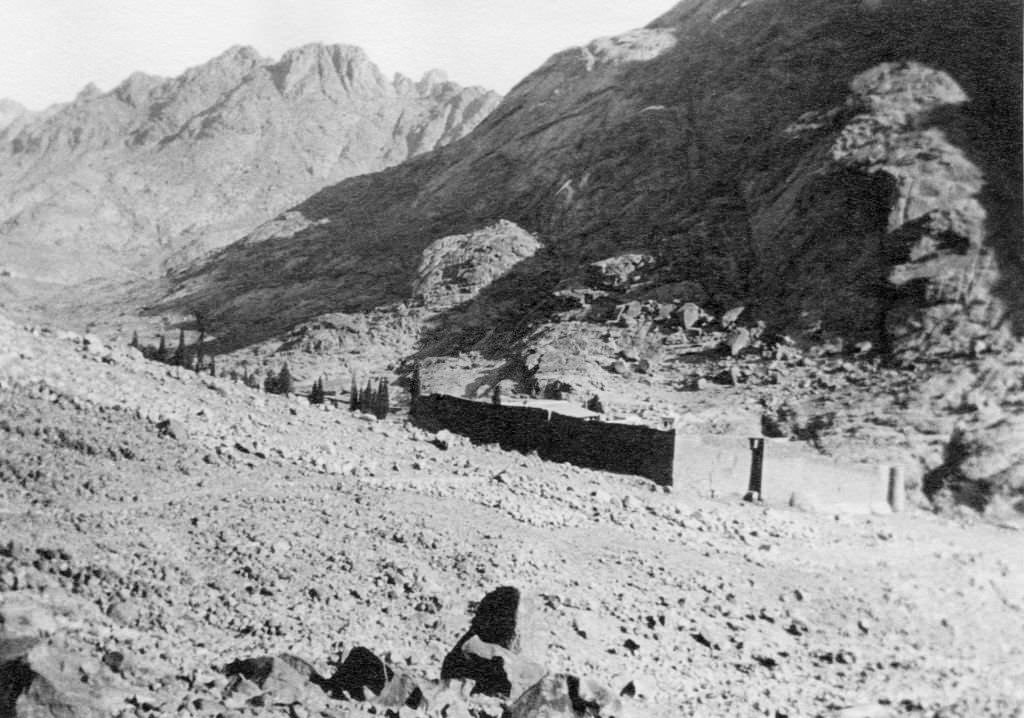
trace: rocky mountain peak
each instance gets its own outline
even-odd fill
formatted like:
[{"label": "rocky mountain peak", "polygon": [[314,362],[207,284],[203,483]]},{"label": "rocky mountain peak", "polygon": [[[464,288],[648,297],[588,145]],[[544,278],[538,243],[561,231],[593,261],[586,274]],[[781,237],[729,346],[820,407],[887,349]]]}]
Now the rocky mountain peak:
[{"label": "rocky mountain peak", "polygon": [[44,116],[28,118],[14,108],[4,112],[0,135],[0,262],[25,276],[63,282],[124,271],[127,257],[134,267],[149,267],[173,255],[190,257],[231,240],[328,182],[386,167],[460,138],[486,116],[500,98],[494,93],[447,83],[445,93],[398,92],[361,49],[352,46],[311,44],[286,52],[278,61],[264,59],[252,47],[236,46],[170,80],[135,72],[107,94],[90,84],[72,103],[56,107]]},{"label": "rocky mountain peak", "polygon": [[391,86],[361,48],[345,45],[309,44],[286,52],[278,62],[270,68],[276,87],[284,94],[293,96],[312,91],[322,92],[332,97],[352,96],[372,97],[390,94]]},{"label": "rocky mountain peak", "polygon": [[16,121],[24,117],[29,114],[28,110],[18,102],[4,98],[0,98],[0,132],[2,132]]}]

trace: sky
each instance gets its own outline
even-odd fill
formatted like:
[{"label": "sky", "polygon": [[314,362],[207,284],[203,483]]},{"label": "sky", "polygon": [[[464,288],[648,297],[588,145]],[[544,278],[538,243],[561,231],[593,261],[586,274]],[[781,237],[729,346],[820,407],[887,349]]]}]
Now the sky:
[{"label": "sky", "polygon": [[672,0],[2,0],[0,31],[0,98],[12,99],[33,110],[70,100],[90,82],[107,92],[136,70],[169,78],[214,57],[233,45],[251,45],[262,55],[276,59],[287,49],[314,42],[359,45],[387,75],[398,71],[417,80],[428,69],[440,68],[461,85],[479,85],[504,93],[556,51],[645,25],[675,5]]}]

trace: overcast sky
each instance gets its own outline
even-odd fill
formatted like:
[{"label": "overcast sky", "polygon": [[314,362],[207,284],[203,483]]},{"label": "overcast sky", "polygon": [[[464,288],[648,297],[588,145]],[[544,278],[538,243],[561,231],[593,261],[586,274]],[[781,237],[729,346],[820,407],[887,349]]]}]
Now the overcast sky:
[{"label": "overcast sky", "polygon": [[277,58],[287,49],[312,42],[360,45],[386,74],[400,72],[418,79],[427,69],[441,68],[462,85],[482,85],[503,93],[557,50],[645,25],[671,7],[676,0],[2,0],[0,12],[0,98],[14,99],[33,110],[71,99],[90,81],[108,91],[135,70],[170,77],[214,57],[233,45],[251,45],[265,56]]}]

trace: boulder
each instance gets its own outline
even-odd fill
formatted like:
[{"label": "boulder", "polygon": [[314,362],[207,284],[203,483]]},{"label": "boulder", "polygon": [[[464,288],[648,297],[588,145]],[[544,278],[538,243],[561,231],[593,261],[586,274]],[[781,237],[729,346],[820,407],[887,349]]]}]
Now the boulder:
[{"label": "boulder", "polygon": [[178,440],[184,440],[187,436],[187,431],[184,424],[179,420],[172,418],[164,418],[157,423],[156,427],[160,436],[164,436]]},{"label": "boulder", "polygon": [[543,667],[520,654],[523,638],[528,622],[529,607],[515,587],[503,586],[489,593],[481,600],[469,630],[443,660],[441,680],[471,680],[475,682],[473,692],[494,696],[504,696],[513,701],[547,672]]},{"label": "boulder", "polygon": [[996,495],[1010,499],[1019,510],[1024,509],[1024,417],[1008,416],[994,423],[986,425],[962,426],[955,429],[946,447],[944,463],[925,477],[923,489],[932,500],[940,503],[943,494],[950,494],[956,502],[983,511]]},{"label": "boulder", "polygon": [[546,676],[535,684],[514,702],[507,712],[508,718],[576,718],[582,715],[599,717],[608,716],[618,716],[622,714],[622,703],[613,693],[594,681],[564,674],[554,674]]},{"label": "boulder", "polygon": [[[47,644],[39,644],[15,659],[0,662],[0,715],[16,717],[29,716],[43,718],[106,718],[115,713],[118,707],[124,704],[126,692],[115,685],[115,677],[104,665]],[[83,676],[88,676],[88,682],[83,681]]]},{"label": "boulder", "polygon": [[618,291],[624,290],[641,279],[644,270],[648,269],[656,262],[651,255],[640,253],[626,253],[588,264],[586,278],[589,284],[596,288]]},{"label": "boulder", "polygon": [[326,682],[310,664],[294,656],[284,654],[276,656],[264,656],[237,660],[224,667],[224,674],[234,679],[229,685],[233,693],[246,694],[242,681],[246,681],[252,684],[276,703],[303,702],[310,690],[314,689],[321,693]]},{"label": "boulder", "polygon": [[357,700],[366,700],[381,694],[395,673],[382,660],[368,648],[358,646],[351,649],[337,668],[333,676],[327,680],[324,687],[335,697],[342,697],[346,695]]}]

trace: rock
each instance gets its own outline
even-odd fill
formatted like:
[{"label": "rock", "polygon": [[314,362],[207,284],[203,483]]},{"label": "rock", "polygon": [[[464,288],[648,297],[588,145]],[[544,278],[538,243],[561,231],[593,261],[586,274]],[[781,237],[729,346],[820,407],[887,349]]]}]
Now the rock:
[{"label": "rock", "polygon": [[19,638],[38,638],[50,635],[57,631],[57,624],[52,615],[41,607],[30,602],[22,602],[8,598],[5,603],[0,606],[0,641]]},{"label": "rock", "polygon": [[508,696],[512,701],[547,672],[543,667],[520,655],[528,622],[529,607],[518,590],[508,585],[489,592],[480,602],[469,630],[446,656],[441,669],[441,678],[445,680],[458,679],[475,681],[474,692],[494,696]]},{"label": "rock", "polygon": [[803,491],[794,491],[790,497],[788,503],[790,507],[800,511],[811,513],[817,512],[819,508],[817,501],[811,494]]},{"label": "rock", "polygon": [[125,626],[132,626],[137,625],[142,615],[142,608],[137,604],[130,601],[119,601],[110,605],[107,611],[108,615],[115,620]]},{"label": "rock", "polygon": [[224,674],[234,679],[229,684],[231,695],[253,697],[252,685],[257,689],[256,693],[264,693],[275,703],[303,702],[311,690],[316,690],[322,693],[323,679],[311,666],[297,657],[286,655],[264,656],[233,661],[224,668]]},{"label": "rock", "polygon": [[631,698],[650,699],[654,697],[657,690],[657,682],[655,678],[649,675],[637,674],[625,680],[622,687],[619,692],[620,696]]},{"label": "rock", "polygon": [[439,431],[432,437],[431,442],[441,450],[447,450],[451,444],[453,437],[450,431],[443,429]]},{"label": "rock", "polygon": [[993,425],[978,425],[956,428],[946,447],[944,464],[926,475],[923,482],[924,493],[933,498],[943,489],[951,490],[956,501],[977,510],[983,510],[993,496],[1024,497],[1024,417],[1005,417]]},{"label": "rock", "polygon": [[[37,646],[21,658],[0,665],[0,708],[9,709],[13,707],[12,716],[29,716],[71,718],[106,718],[114,713],[118,704],[123,705],[125,694],[113,685],[113,675],[103,667],[98,671],[86,666],[90,662],[79,655],[59,650],[46,644]],[[83,681],[83,676],[88,676],[88,683]]]},{"label": "rock", "polygon": [[680,308],[680,314],[684,329],[687,331],[695,330],[701,321],[705,320],[709,316],[695,302],[687,302]]},{"label": "rock", "polygon": [[83,338],[83,344],[85,349],[89,354],[98,355],[102,355],[108,352],[108,348],[104,344],[100,338],[92,334],[86,334]]},{"label": "rock", "polygon": [[453,307],[472,299],[482,290],[510,271],[513,267],[534,255],[542,245],[529,232],[506,220],[499,220],[494,224],[467,234],[451,235],[435,240],[424,249],[413,285],[412,297],[435,310]]},{"label": "rock", "polygon": [[181,441],[187,438],[187,431],[184,424],[177,419],[169,418],[165,418],[157,423],[156,427],[160,436],[164,436]]},{"label": "rock", "polygon": [[621,715],[622,704],[611,692],[596,682],[564,674],[553,674],[545,677],[520,696],[508,709],[507,718],[576,718],[581,715],[600,717]]},{"label": "rock", "polygon": [[714,650],[721,650],[728,647],[729,643],[729,638],[727,633],[716,625],[709,621],[703,621],[691,635],[698,642]]},{"label": "rock", "polygon": [[632,371],[627,363],[623,359],[618,359],[612,363],[611,368],[612,372],[622,376],[627,377],[631,375]]},{"label": "rock", "polygon": [[654,264],[654,257],[641,253],[626,253],[588,264],[586,277],[589,284],[595,288],[619,291],[627,288],[642,278],[643,272]]},{"label": "rock", "polygon": [[727,329],[734,325],[746,308],[743,306],[738,306],[729,310],[723,314],[720,321],[723,327]]},{"label": "rock", "polygon": [[727,340],[730,356],[737,356],[745,349],[750,346],[751,340],[750,331],[745,327],[738,327],[731,332]]},{"label": "rock", "polygon": [[375,654],[368,648],[358,646],[351,649],[337,668],[333,676],[325,682],[324,688],[335,697],[349,696],[357,700],[366,700],[381,694],[387,684],[394,677],[394,672]]}]

